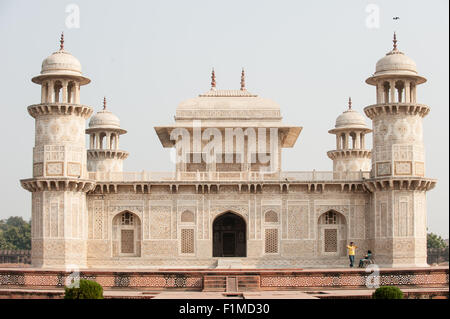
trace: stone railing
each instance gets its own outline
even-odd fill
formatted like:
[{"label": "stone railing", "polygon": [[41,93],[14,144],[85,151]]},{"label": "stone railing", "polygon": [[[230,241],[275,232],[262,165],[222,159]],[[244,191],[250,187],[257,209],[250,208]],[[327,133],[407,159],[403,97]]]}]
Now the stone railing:
[{"label": "stone railing", "polygon": [[[164,290],[169,291],[180,290],[203,291],[207,286],[208,279],[219,279],[216,291],[226,291],[226,285],[221,285],[226,281],[226,277],[238,278],[238,287],[244,291],[249,288],[253,291],[258,290],[282,291],[291,290],[318,289],[367,289],[367,284],[374,275],[369,273],[364,269],[291,269],[249,269],[224,269],[220,270],[208,269],[184,269],[176,270],[172,269],[144,270],[135,269],[121,270],[100,270],[90,269],[81,271],[79,275],[81,279],[86,279],[95,281],[101,285],[105,291],[123,289],[136,291],[141,290]],[[449,267],[409,268],[381,268],[376,276],[380,285],[394,285],[409,288],[445,288],[448,294],[449,272]],[[19,269],[0,269],[0,290],[21,288],[37,291],[41,289],[63,289],[67,280],[74,274],[69,271],[42,269]],[[256,286],[240,286],[239,281],[251,279],[256,281]]]},{"label": "stone railing", "polygon": [[89,172],[89,178],[98,181],[123,182],[130,182],[185,181],[274,181],[303,182],[356,181],[366,178],[370,178],[370,172],[366,171],[350,171],[344,172],[322,171],[316,171],[289,171],[269,173],[245,171],[229,172],[216,172],[212,171],[206,172],[148,172],[144,171],[140,172]]},{"label": "stone railing", "polygon": [[434,264],[438,264],[444,262],[448,262],[449,260],[449,246],[442,248],[428,248],[427,251],[427,263],[431,265]]},{"label": "stone railing", "polygon": [[0,264],[11,263],[19,263],[30,264],[31,262],[31,251],[29,250],[0,250]]}]

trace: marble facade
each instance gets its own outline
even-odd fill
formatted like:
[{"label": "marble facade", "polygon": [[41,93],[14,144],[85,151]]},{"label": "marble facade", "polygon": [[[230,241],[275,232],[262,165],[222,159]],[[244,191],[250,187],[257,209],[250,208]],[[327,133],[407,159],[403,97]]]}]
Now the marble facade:
[{"label": "marble facade", "polygon": [[[422,124],[423,117],[429,113],[429,106],[416,103],[416,86],[426,81],[417,73],[415,63],[398,49],[394,38],[394,48],[376,64],[376,73],[365,82],[376,87],[376,104],[365,107],[364,113],[372,122],[372,130],[367,126],[364,117],[350,106],[339,116],[329,133],[336,136],[336,149],[326,153],[333,161],[333,172],[286,172],[281,169],[282,148],[294,147],[302,128],[283,124],[279,104],[247,91],[243,70],[240,90],[217,90],[213,71],[210,91],[180,103],[176,112],[175,123],[154,128],[164,148],[173,148],[178,159],[173,172],[123,172],[123,162],[129,153],[119,148],[119,137],[126,133],[117,117],[107,109],[105,99],[103,109],[92,116],[93,108],[80,104],[80,87],[91,81],[82,75],[80,62],[64,49],[63,40],[60,49],[43,61],[41,74],[31,80],[42,86],[41,103],[29,106],[27,111],[35,120],[35,146],[33,150],[33,178],[21,180],[21,185],[32,194],[32,262],[35,267],[53,268],[213,268],[235,263],[242,268],[291,268],[348,266],[346,246],[351,240],[357,244],[359,256],[371,249],[379,266],[400,267],[426,266],[426,192],[435,186],[436,181],[426,177]],[[204,160],[210,136],[219,137],[211,161]],[[365,134],[373,133],[373,149],[365,149]],[[183,145],[176,141],[185,133],[192,137]],[[268,154],[268,161],[260,160],[259,154]],[[233,134],[230,143],[225,134],[231,130]],[[85,134],[89,134],[89,148],[85,144]],[[84,122],[90,119],[87,130]]]}]

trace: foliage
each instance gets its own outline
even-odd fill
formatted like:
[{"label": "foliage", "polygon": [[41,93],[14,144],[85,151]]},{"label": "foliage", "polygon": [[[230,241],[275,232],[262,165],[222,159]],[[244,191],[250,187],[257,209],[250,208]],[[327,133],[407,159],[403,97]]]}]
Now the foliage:
[{"label": "foliage", "polygon": [[437,235],[433,233],[428,233],[427,236],[427,248],[444,248],[448,246],[444,239],[440,236]]},{"label": "foliage", "polygon": [[65,292],[64,299],[103,299],[103,289],[101,285],[94,281],[82,279],[80,279],[78,287],[65,287]]},{"label": "foliage", "polygon": [[372,295],[372,299],[403,299],[403,293],[398,287],[394,286],[382,286],[378,288],[377,288],[373,294]]},{"label": "foliage", "polygon": [[0,249],[21,250],[31,250],[31,221],[28,222],[24,221],[22,217],[14,216],[4,220],[0,220]]}]

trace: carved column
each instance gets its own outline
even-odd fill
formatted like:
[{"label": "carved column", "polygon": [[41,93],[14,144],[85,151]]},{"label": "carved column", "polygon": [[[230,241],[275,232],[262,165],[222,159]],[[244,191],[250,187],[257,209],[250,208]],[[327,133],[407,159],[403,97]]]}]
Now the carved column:
[{"label": "carved column", "polygon": [[410,82],[411,81],[407,80],[405,82],[405,103],[409,103],[411,102],[410,89]]},{"label": "carved column", "polygon": [[62,101],[60,102],[66,103],[68,102],[67,93],[68,81],[66,80],[65,79],[62,83]]},{"label": "carved column", "polygon": [[358,132],[354,134],[356,135],[356,137],[355,144],[353,148],[356,149],[361,149],[360,140],[360,133]]},{"label": "carved column", "polygon": [[394,103],[396,102],[395,99],[395,81],[393,80],[391,80],[389,81],[390,85],[390,103]]}]

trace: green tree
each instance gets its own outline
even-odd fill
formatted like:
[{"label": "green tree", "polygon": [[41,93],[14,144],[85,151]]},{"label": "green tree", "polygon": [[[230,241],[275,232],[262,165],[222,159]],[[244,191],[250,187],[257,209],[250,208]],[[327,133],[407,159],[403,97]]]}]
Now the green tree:
[{"label": "green tree", "polygon": [[24,221],[22,217],[13,216],[5,220],[0,220],[0,249],[25,250],[31,249],[31,221],[28,222]]},{"label": "green tree", "polygon": [[65,287],[65,292],[64,299],[103,299],[103,289],[101,285],[94,281],[90,280],[80,279],[79,284],[78,282],[78,287]]},{"label": "green tree", "polygon": [[445,248],[447,245],[445,241],[442,237],[437,235],[433,233],[428,233],[427,236],[427,248]]},{"label": "green tree", "polygon": [[372,299],[401,299],[405,298],[403,293],[398,287],[394,286],[380,286],[382,287],[377,288],[373,294],[372,295]]}]

